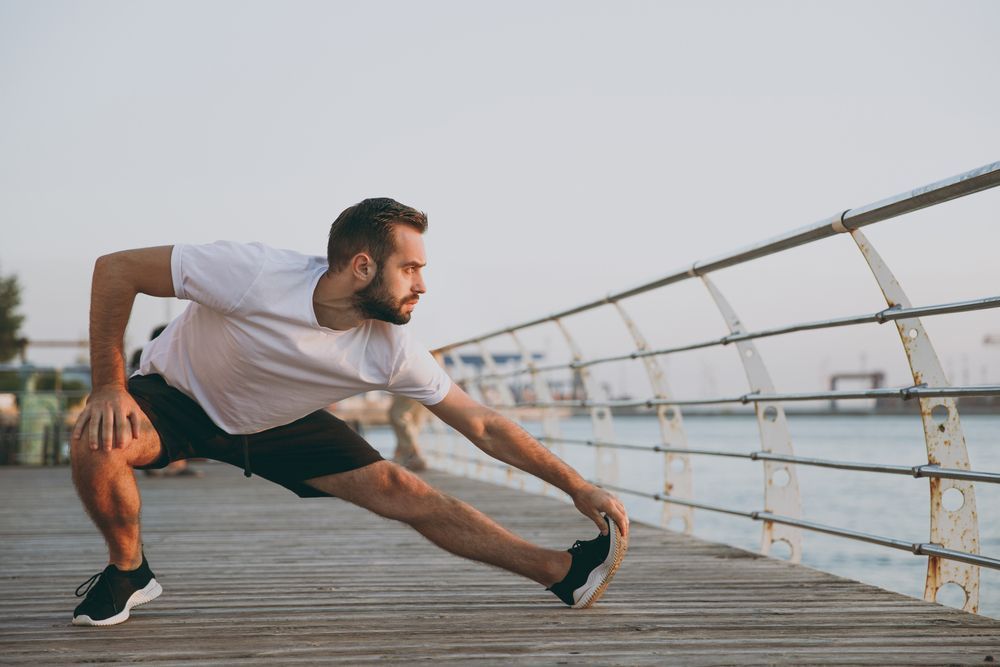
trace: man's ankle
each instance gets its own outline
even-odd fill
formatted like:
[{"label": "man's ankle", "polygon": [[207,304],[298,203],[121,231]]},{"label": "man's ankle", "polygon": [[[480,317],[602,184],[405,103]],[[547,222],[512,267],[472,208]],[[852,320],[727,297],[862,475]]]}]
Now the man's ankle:
[{"label": "man's ankle", "polygon": [[114,558],[110,559],[110,563],[116,566],[117,569],[124,572],[137,570],[142,564],[142,554],[140,553],[137,558],[133,559],[129,558]]},{"label": "man's ankle", "polygon": [[548,577],[549,581],[545,584],[547,588],[563,580],[567,575],[572,564],[572,557],[567,551],[561,551],[553,561]]}]

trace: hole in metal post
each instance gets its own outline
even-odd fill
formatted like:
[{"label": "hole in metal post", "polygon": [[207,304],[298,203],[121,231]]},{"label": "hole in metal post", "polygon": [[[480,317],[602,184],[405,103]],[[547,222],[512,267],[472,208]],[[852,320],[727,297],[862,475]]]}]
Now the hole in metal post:
[{"label": "hole in metal post", "polygon": [[790,481],[790,475],[787,468],[780,468],[773,473],[771,477],[771,481],[774,486],[781,487],[787,486]]},{"label": "hole in metal post", "polygon": [[744,351],[744,355],[748,358],[750,358],[754,356],[754,351],[752,348],[748,348]]},{"label": "hole in metal post", "polygon": [[935,600],[940,604],[951,607],[960,609],[965,605],[967,598],[966,592],[962,587],[955,583],[946,583],[938,589]]},{"label": "hole in metal post", "polygon": [[950,512],[954,512],[957,511],[963,507],[965,500],[964,494],[958,489],[953,487],[944,491],[942,495],[942,505],[944,509]]},{"label": "hole in metal post", "polygon": [[776,421],[778,414],[778,409],[774,406],[767,406],[764,410],[763,415],[766,420],[772,422]]},{"label": "hole in metal post", "polygon": [[908,332],[908,337],[911,339],[915,339],[918,337],[918,333],[917,329],[913,328],[911,328]]},{"label": "hole in metal post", "polygon": [[675,473],[681,473],[685,471],[686,465],[684,460],[680,458],[674,458],[671,462],[670,467],[671,471]]},{"label": "hole in metal post", "polygon": [[671,407],[664,410],[664,417],[668,420],[673,420],[676,418],[677,414],[676,410]]},{"label": "hole in metal post", "polygon": [[941,404],[934,407],[931,411],[931,415],[934,420],[939,423],[942,423],[946,421],[950,415],[950,409],[945,405]]}]

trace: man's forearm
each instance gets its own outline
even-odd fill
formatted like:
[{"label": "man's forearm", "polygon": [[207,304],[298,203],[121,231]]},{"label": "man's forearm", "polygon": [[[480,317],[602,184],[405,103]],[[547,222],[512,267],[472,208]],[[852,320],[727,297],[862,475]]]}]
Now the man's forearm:
[{"label": "man's forearm", "polygon": [[525,430],[512,421],[497,414],[487,421],[484,437],[476,445],[495,458],[511,465],[555,486],[572,496],[575,492],[589,484],[577,472],[529,435]]},{"label": "man's forearm", "polygon": [[124,334],[138,290],[115,269],[116,259],[113,255],[100,257],[96,262],[93,276],[90,315],[90,352],[93,389],[111,386],[125,387]]}]

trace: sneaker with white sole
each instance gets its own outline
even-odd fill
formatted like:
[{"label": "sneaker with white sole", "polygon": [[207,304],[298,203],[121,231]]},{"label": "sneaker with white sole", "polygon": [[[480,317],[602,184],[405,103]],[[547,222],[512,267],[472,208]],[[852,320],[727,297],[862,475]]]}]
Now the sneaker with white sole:
[{"label": "sneaker with white sole", "polygon": [[627,541],[622,535],[616,523],[609,517],[605,516],[609,529],[607,534],[588,541],[577,541],[568,551],[572,557],[571,566],[565,578],[548,589],[568,605],[574,608],[588,608],[601,597],[624,558],[627,548]]},{"label": "sneaker with white sole", "polygon": [[75,608],[72,624],[76,625],[105,626],[121,623],[128,619],[132,608],[153,600],[161,594],[162,588],[155,578],[143,554],[142,564],[136,570],[122,571],[113,564],[109,564],[102,572],[96,574],[78,587],[76,591],[76,597],[86,596],[83,602]]}]

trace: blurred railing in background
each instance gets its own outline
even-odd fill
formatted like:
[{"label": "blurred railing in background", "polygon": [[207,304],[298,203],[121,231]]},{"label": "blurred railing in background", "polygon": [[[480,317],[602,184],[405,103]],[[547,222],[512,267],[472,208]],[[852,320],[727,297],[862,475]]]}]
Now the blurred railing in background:
[{"label": "blurred railing in background", "polygon": [[26,365],[2,365],[0,369],[0,465],[55,465],[67,462],[69,453],[69,435],[89,392],[90,378],[89,367],[49,368]]}]

